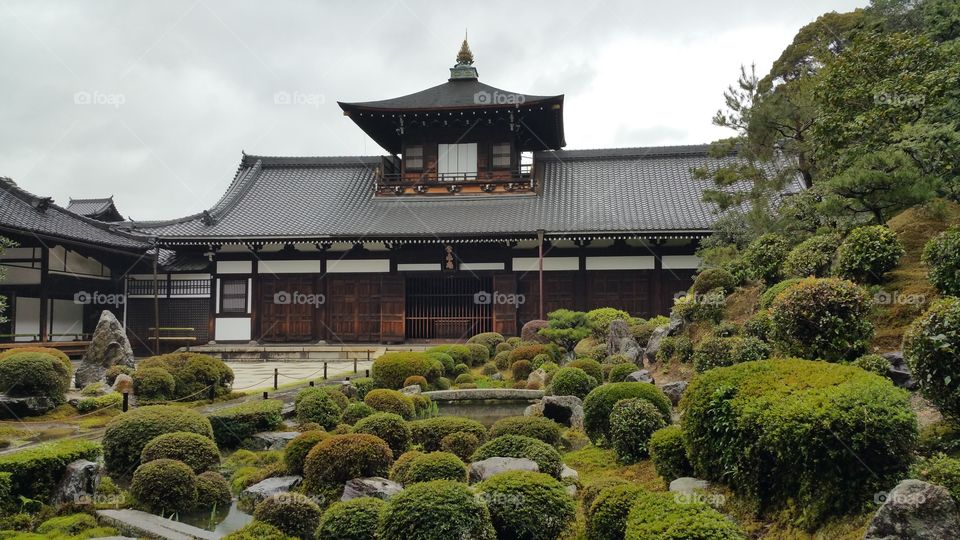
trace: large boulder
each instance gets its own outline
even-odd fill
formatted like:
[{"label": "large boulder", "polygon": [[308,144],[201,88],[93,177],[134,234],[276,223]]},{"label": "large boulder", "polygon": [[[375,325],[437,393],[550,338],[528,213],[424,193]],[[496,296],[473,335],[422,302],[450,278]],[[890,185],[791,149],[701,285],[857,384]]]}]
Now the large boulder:
[{"label": "large boulder", "polygon": [[131,376],[126,374],[121,373],[116,378],[111,388],[113,392],[133,394],[133,380]]},{"label": "large boulder", "polygon": [[610,322],[607,337],[607,355],[619,354],[621,347],[621,343],[624,338],[631,338],[631,333],[629,327],[625,321],[618,319]]},{"label": "large boulder", "polygon": [[368,497],[372,497],[385,500],[402,491],[403,487],[401,484],[381,477],[367,477],[348,480],[345,484],[341,501],[348,501],[357,498]]},{"label": "large boulder", "polygon": [[68,503],[77,504],[92,504],[94,495],[100,483],[102,466],[98,463],[81,459],[69,463],[52,497],[51,504],[55,505]]},{"label": "large boulder", "polygon": [[584,414],[582,401],[577,396],[543,396],[540,401],[527,407],[524,412],[524,416],[542,416],[581,431],[584,429]]},{"label": "large boulder", "polygon": [[244,447],[250,450],[258,451],[267,450],[281,450],[294,438],[300,434],[295,431],[274,431],[272,432],[261,432],[253,434],[250,438],[244,441]]},{"label": "large boulder", "polygon": [[661,391],[668,397],[675,407],[679,402],[688,385],[687,381],[676,381],[664,384],[660,387]]},{"label": "large boulder", "polygon": [[407,395],[413,395],[420,394],[422,391],[421,387],[418,383],[413,385],[407,386],[401,389],[400,392]]},{"label": "large boulder", "polygon": [[527,378],[528,385],[533,384],[540,388],[546,386],[546,378],[547,374],[545,370],[541,368],[538,368],[530,373]]},{"label": "large boulder", "polygon": [[273,495],[280,493],[286,493],[291,491],[301,484],[303,478],[299,476],[285,476],[268,478],[248,487],[241,492],[238,498],[238,504],[241,509],[252,511],[255,506],[265,499]]},{"label": "large boulder", "polygon": [[672,480],[669,484],[669,491],[671,492],[687,494],[693,494],[698,491],[702,491],[707,489],[709,485],[707,481],[691,477],[682,477]]},{"label": "large boulder", "polygon": [[54,400],[45,396],[12,397],[4,394],[0,394],[0,418],[18,418],[28,416],[36,416],[41,415],[55,408],[59,404]]},{"label": "large boulder", "polygon": [[525,471],[539,472],[539,468],[536,462],[530,459],[524,458],[500,457],[492,457],[484,460],[473,462],[469,465],[468,474],[471,483],[483,481],[495,475],[503,472],[520,470]]},{"label": "large boulder", "polygon": [[539,334],[539,330],[548,326],[548,322],[544,320],[531,320],[523,325],[520,337],[523,342],[535,342],[545,344],[549,343],[549,339]]},{"label": "large boulder", "polygon": [[652,333],[644,350],[643,356],[648,363],[653,363],[656,359],[656,355],[664,338],[670,336],[678,334],[683,328],[684,324],[684,320],[679,317],[671,316],[669,323],[655,329]]},{"label": "large boulder", "polygon": [[111,311],[104,310],[101,314],[89,346],[83,356],[81,364],[75,375],[75,383],[77,388],[82,388],[89,384],[103,380],[106,370],[115,365],[124,365],[131,368],[135,366],[132,348],[123,328]]},{"label": "large boulder", "polygon": [[873,517],[863,540],[918,540],[951,539],[960,538],[960,514],[948,490],[943,487],[912,479],[901,481],[892,491],[877,499],[884,501]]},{"label": "large boulder", "polygon": [[905,360],[901,351],[895,351],[886,353],[882,355],[890,364],[887,373],[887,377],[891,379],[897,386],[911,391],[917,389],[917,383],[912,374]]},{"label": "large boulder", "polygon": [[642,382],[654,384],[655,380],[648,370],[642,369],[633,372],[627,375],[624,380],[627,382]]}]

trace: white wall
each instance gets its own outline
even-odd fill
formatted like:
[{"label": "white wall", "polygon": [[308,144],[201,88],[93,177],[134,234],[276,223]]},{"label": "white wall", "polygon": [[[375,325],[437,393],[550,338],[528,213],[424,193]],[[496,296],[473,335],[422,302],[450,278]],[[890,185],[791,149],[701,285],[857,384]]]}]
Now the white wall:
[{"label": "white wall", "polygon": [[215,332],[214,339],[217,341],[250,341],[251,337],[251,319],[246,317],[237,317],[233,318],[219,318],[215,319]]},{"label": "white wall", "polygon": [[355,259],[351,260],[328,260],[327,265],[327,273],[387,273],[390,269],[390,263],[389,259]]},{"label": "white wall", "polygon": [[662,269],[698,269],[701,261],[700,258],[694,255],[667,255],[662,257]]},{"label": "white wall", "polygon": [[[51,316],[50,321],[51,325],[50,334],[82,333],[83,329],[83,305],[75,303],[71,300],[54,299],[50,301],[50,312]],[[70,341],[74,338],[71,336],[60,336],[56,337],[51,337],[51,341]]]},{"label": "white wall", "polygon": [[322,273],[322,260],[274,260],[270,261],[262,260],[258,264],[258,274],[265,274],[308,273]]},{"label": "white wall", "polygon": [[[543,271],[554,271],[579,270],[579,257],[545,257],[543,260]],[[512,260],[513,271],[534,272],[539,270],[539,259],[536,257],[517,257]]]},{"label": "white wall", "polygon": [[587,270],[649,270],[655,268],[655,258],[652,256],[608,256],[604,257],[586,257],[585,264]]},{"label": "white wall", "polygon": [[[39,334],[40,326],[39,322],[40,304],[40,299],[23,297],[17,296],[16,303],[14,333],[35,334]],[[33,339],[28,336],[16,338],[16,341],[29,341]]]}]

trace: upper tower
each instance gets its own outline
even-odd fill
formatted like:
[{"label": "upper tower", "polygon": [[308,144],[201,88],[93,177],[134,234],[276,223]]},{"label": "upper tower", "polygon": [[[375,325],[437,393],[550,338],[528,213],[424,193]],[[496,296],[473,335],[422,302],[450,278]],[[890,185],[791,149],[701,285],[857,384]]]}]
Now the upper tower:
[{"label": "upper tower", "polygon": [[521,158],[524,152],[561,149],[565,144],[563,129],[563,95],[537,96],[503,90],[480,82],[469,45],[464,38],[447,82],[409,95],[378,101],[339,104],[346,115],[391,155],[383,158],[375,191],[382,195],[485,193],[534,193],[537,187],[536,165]]}]

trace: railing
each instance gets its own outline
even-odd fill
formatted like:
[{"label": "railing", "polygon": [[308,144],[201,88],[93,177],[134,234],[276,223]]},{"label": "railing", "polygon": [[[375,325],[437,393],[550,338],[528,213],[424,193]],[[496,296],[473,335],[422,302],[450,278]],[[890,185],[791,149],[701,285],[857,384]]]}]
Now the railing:
[{"label": "railing", "polygon": [[417,177],[410,173],[404,174],[389,167],[378,168],[376,186],[377,191],[397,187],[419,187],[444,186],[449,188],[460,186],[479,186],[485,191],[493,191],[498,187],[506,187],[509,192],[515,189],[534,189],[533,167],[531,163],[521,165],[519,169],[512,171],[503,170],[491,172],[487,171],[476,173],[440,173],[436,171],[425,171]]}]

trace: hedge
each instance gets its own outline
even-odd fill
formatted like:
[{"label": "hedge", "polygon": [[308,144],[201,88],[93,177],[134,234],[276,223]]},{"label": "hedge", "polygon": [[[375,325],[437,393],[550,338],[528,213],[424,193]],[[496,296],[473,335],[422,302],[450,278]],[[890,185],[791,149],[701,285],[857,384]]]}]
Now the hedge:
[{"label": "hedge", "polygon": [[408,396],[396,390],[382,389],[370,390],[364,399],[365,403],[377,411],[393,413],[401,416],[406,420],[414,419],[416,411],[412,399]]},{"label": "hedge", "polygon": [[490,349],[485,345],[477,343],[468,343],[464,346],[470,351],[471,357],[470,366],[480,366],[490,360],[491,356]]},{"label": "hedge", "polygon": [[666,426],[665,422],[658,409],[650,402],[642,398],[619,400],[614,406],[609,419],[610,427],[611,443],[619,461],[623,463],[635,463],[649,456],[648,443],[653,432]]},{"label": "hedge", "polygon": [[428,380],[432,380],[441,375],[436,369],[433,359],[427,354],[420,352],[388,352],[375,359],[371,369],[371,376],[378,387],[393,389],[402,388],[404,382],[408,377],[416,375],[422,376]]},{"label": "hedge", "polygon": [[726,483],[760,512],[784,510],[804,526],[815,527],[827,517],[858,509],[875,494],[896,484],[909,465],[917,433],[917,420],[909,404],[909,395],[885,379],[852,366],[795,359],[755,361],[711,370],[693,379],[681,401],[684,442],[696,476]]},{"label": "hedge", "polygon": [[699,272],[694,280],[691,290],[695,295],[702,295],[707,293],[716,289],[721,289],[726,294],[732,292],[736,286],[736,278],[727,270],[723,268],[708,268]]},{"label": "hedge", "polygon": [[747,246],[743,253],[742,260],[746,267],[749,278],[762,280],[769,284],[779,281],[782,276],[782,266],[790,250],[789,242],[781,235],[774,233],[768,233],[759,237]]},{"label": "hedge", "polygon": [[381,515],[387,506],[386,501],[372,497],[362,497],[347,501],[335,503],[326,510],[321,518],[316,534],[317,539],[356,540],[376,540],[377,529]]},{"label": "hedge", "polygon": [[436,451],[441,450],[441,442],[444,437],[453,433],[462,432],[473,433],[481,443],[487,439],[487,428],[479,422],[468,418],[452,416],[442,416],[409,422],[413,442],[422,446],[425,451]]},{"label": "hedge", "polygon": [[585,313],[585,318],[587,325],[593,332],[596,337],[602,340],[606,339],[611,321],[622,320],[631,323],[634,319],[625,311],[609,307],[603,307],[594,309]]},{"label": "hedge", "polygon": [[956,418],[960,417],[960,366],[957,362],[957,352],[960,348],[960,299],[948,297],[935,302],[927,311],[911,323],[903,339],[904,356],[923,396],[933,402],[944,414]]},{"label": "hedge", "polygon": [[441,440],[441,450],[455,455],[464,461],[468,461],[473,452],[480,446],[480,440],[475,434],[463,431],[459,431],[445,436]]},{"label": "hedge", "polygon": [[407,450],[410,444],[411,436],[411,431],[402,417],[392,413],[377,413],[360,420],[353,427],[353,433],[363,433],[376,436],[385,441],[395,456],[398,456]]},{"label": "hedge", "polygon": [[523,538],[551,540],[559,537],[576,518],[576,504],[559,481],[546,474],[528,471],[508,471],[496,475],[480,483],[476,487],[479,496],[486,504],[490,512],[493,525],[499,538]]},{"label": "hedge", "polygon": [[677,478],[690,476],[694,474],[688,458],[681,428],[676,425],[671,425],[653,432],[648,443],[649,453],[657,474],[669,482]]},{"label": "hedge", "polygon": [[506,341],[502,334],[495,332],[485,332],[473,336],[467,340],[468,344],[474,343],[484,345],[488,349],[490,358],[497,352],[497,347]]},{"label": "hedge", "polygon": [[160,368],[169,372],[175,380],[175,387],[174,398],[181,399],[191,396],[193,400],[207,399],[206,388],[210,386],[214,386],[216,395],[224,395],[230,392],[234,378],[234,373],[222,360],[208,355],[190,352],[176,352],[143,359],[137,366],[137,371],[149,368]]},{"label": "hedge", "polygon": [[140,462],[144,463],[158,459],[172,459],[180,461],[186,464],[197,474],[212,470],[218,470],[220,463],[220,453],[215,443],[206,436],[189,432],[174,432],[160,435],[149,441],[144,447],[141,453]]},{"label": "hedge", "polygon": [[101,446],[95,442],[83,440],[62,440],[7,454],[0,456],[0,473],[9,473],[10,492],[14,497],[23,496],[31,499],[46,500],[52,496],[69,463],[81,459],[97,461],[102,452]]},{"label": "hedge", "polygon": [[458,364],[462,363],[470,365],[474,358],[472,350],[464,345],[454,344],[450,344],[446,345],[437,345],[426,350],[426,353],[443,353],[452,357],[454,364]]},{"label": "hedge", "polygon": [[333,430],[342,420],[343,410],[336,402],[333,396],[318,388],[314,387],[301,390],[295,398],[295,413],[298,421],[302,423],[316,423],[328,430]]},{"label": "hedge", "polygon": [[237,530],[223,537],[222,540],[295,540],[287,535],[272,525],[259,521],[254,520]]},{"label": "hedge", "polygon": [[721,514],[703,502],[682,500],[678,501],[676,494],[647,492],[639,495],[629,511],[624,538],[630,540],[745,540],[746,536],[737,524],[731,519]]},{"label": "hedge", "polygon": [[490,440],[505,435],[520,435],[537,439],[553,446],[560,446],[561,436],[564,427],[549,418],[538,416],[515,416],[498,419],[490,428]]},{"label": "hedge", "polygon": [[342,491],[343,484],[348,480],[361,477],[378,476],[386,476],[393,462],[393,454],[386,442],[376,436],[365,434],[347,434],[343,435],[332,435],[319,442],[307,454],[304,465],[304,479],[307,492],[312,494],[316,493],[327,494],[325,490],[332,488],[337,492]]},{"label": "hedge", "polygon": [[694,351],[692,357],[694,368],[699,373],[718,367],[723,367],[749,361],[768,359],[772,351],[768,344],[755,337],[730,336],[732,337],[711,337],[701,341]]},{"label": "hedge", "polygon": [[635,483],[616,483],[600,490],[587,508],[586,523],[586,535],[588,540],[598,540],[619,539],[623,538],[628,515],[635,500],[647,490]]},{"label": "hedge", "polygon": [[853,229],[838,248],[835,269],[838,276],[856,281],[860,283],[879,283],[883,281],[885,273],[894,268],[905,251],[896,234],[885,226],[875,225]]},{"label": "hedge", "polygon": [[205,471],[196,476],[197,496],[197,508],[204,510],[215,509],[219,511],[230,507],[232,500],[232,496],[229,484],[221,473],[214,471]]},{"label": "hedge", "polygon": [[176,382],[172,374],[165,369],[159,367],[155,368],[144,367],[135,371],[132,376],[134,394],[140,399],[147,401],[164,401],[169,400],[174,397],[176,389]]},{"label": "hedge", "polygon": [[493,439],[482,445],[475,451],[471,459],[473,461],[479,461],[493,457],[508,457],[529,459],[537,463],[539,471],[559,479],[562,467],[561,456],[556,448],[537,439],[519,435],[506,435]]},{"label": "hedge", "polygon": [[445,540],[463,538],[474,540],[494,540],[496,536],[488,509],[464,483],[445,480],[439,480],[414,485],[393,496],[388,502],[381,518],[378,534],[379,540]]},{"label": "hedge", "polygon": [[81,413],[86,413],[101,409],[112,407],[118,407],[122,404],[123,396],[118,392],[112,392],[101,396],[81,398],[77,403],[77,410]]},{"label": "hedge", "polygon": [[[587,374],[583,369],[576,367],[562,367],[554,373],[549,386],[549,392],[551,395],[564,396],[575,396],[583,400],[598,384],[599,380]],[[631,372],[636,371],[636,366],[632,366]]]},{"label": "hedge", "polygon": [[288,474],[302,476],[305,458],[311,449],[318,443],[329,436],[327,432],[320,430],[304,431],[298,435],[284,446],[284,462]]},{"label": "hedge", "polygon": [[162,434],[177,432],[193,432],[214,439],[214,431],[209,420],[195,411],[183,407],[167,405],[156,405],[136,408],[113,418],[107,425],[103,439],[104,461],[107,469],[116,475],[129,476],[139,463],[142,450],[149,441]]},{"label": "hedge", "polygon": [[182,462],[171,459],[158,459],[141,464],[134,472],[130,488],[130,492],[138,502],[152,512],[163,514],[175,512],[185,512],[193,509],[197,501],[197,493],[196,476],[189,466]]},{"label": "hedge", "polygon": [[666,423],[671,423],[671,402],[658,388],[651,384],[640,382],[621,382],[601,385],[589,393],[583,402],[584,412],[584,425],[586,433],[595,444],[604,444],[610,442],[610,425],[609,418],[614,405],[621,399],[642,398],[651,402],[662,414]]},{"label": "hedge", "polygon": [[349,425],[353,425],[358,421],[377,412],[377,411],[365,403],[363,402],[351,402],[344,411],[341,418],[341,422]]},{"label": "hedge", "polygon": [[284,533],[298,538],[309,539],[313,538],[320,521],[322,510],[316,503],[307,496],[294,492],[278,493],[266,498],[257,505],[253,515],[255,520],[270,524]]},{"label": "hedge", "polygon": [[259,432],[276,430],[282,423],[281,413],[283,405],[282,400],[254,400],[235,406],[215,411],[208,416],[213,427],[214,437],[218,445],[225,447],[235,447],[254,434]]},{"label": "hedge", "polygon": [[0,391],[14,397],[28,397],[37,396],[49,398],[57,404],[65,402],[65,394],[69,387],[69,374],[62,362],[55,357],[45,353],[37,352],[21,352],[17,354],[10,355],[0,362]]},{"label": "hedge", "polygon": [[784,273],[789,276],[801,278],[808,277],[825,277],[830,270],[834,257],[843,238],[838,234],[829,233],[810,237],[793,248],[786,257],[783,267]]},{"label": "hedge", "polygon": [[399,460],[393,470],[391,478],[405,486],[417,483],[428,482],[436,480],[448,480],[462,482],[467,482],[467,468],[463,461],[455,455],[448,452],[440,451],[436,452],[424,453],[419,452],[413,453],[401,464]]},{"label": "hedge", "polygon": [[602,364],[598,361],[591,358],[579,358],[569,363],[564,367],[574,368],[578,368],[584,371],[588,375],[592,377],[599,382],[603,380]]},{"label": "hedge", "polygon": [[62,363],[66,371],[68,380],[72,371],[72,364],[68,356],[61,350],[54,348],[34,346],[25,345],[8,349],[0,352],[0,362],[14,355],[27,352],[47,354],[56,358]]},{"label": "hedge", "polygon": [[960,257],[960,228],[953,227],[928,241],[923,250],[922,260],[929,268],[928,275],[930,282],[944,295],[960,296]]}]

